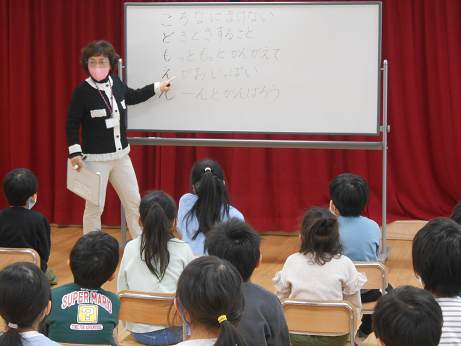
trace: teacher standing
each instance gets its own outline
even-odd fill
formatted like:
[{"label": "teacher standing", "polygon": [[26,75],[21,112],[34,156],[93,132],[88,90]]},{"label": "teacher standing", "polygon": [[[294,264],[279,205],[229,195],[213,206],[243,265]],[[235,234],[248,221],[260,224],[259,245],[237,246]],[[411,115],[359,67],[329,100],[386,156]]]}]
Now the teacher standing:
[{"label": "teacher standing", "polygon": [[[109,180],[117,193],[125,210],[128,227],[133,239],[141,235],[142,230],[138,223],[140,196],[136,176],[129,155],[130,148],[126,134],[126,106],[145,102],[159,92],[165,92],[170,90],[169,84],[174,77],[166,81],[154,83],[135,90],[128,87],[113,73],[120,57],[109,42],[102,40],[92,42],[83,49],[80,58],[80,63],[84,70],[88,73],[89,77],[74,89],[67,116],[66,129],[70,158],[73,166],[78,165],[78,172],[82,165],[94,172],[99,172],[101,176],[102,190],[100,207],[86,200],[83,221],[83,234],[101,229],[101,217],[104,207],[107,184]],[[79,132],[81,126],[81,145]]]}]

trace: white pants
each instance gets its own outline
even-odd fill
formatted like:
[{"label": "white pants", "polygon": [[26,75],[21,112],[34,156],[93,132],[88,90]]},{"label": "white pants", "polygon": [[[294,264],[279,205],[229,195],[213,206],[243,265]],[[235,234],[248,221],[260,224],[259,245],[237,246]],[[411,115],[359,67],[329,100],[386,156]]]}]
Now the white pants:
[{"label": "white pants", "polygon": [[83,219],[83,230],[84,234],[101,229],[101,215],[104,209],[108,180],[111,183],[118,195],[125,210],[126,218],[130,233],[133,239],[141,236],[142,230],[138,223],[140,198],[139,190],[135,173],[130,159],[127,155],[121,159],[99,162],[85,162],[84,166],[94,172],[99,172],[101,176],[101,203],[99,207],[92,203],[87,201],[85,207]]}]

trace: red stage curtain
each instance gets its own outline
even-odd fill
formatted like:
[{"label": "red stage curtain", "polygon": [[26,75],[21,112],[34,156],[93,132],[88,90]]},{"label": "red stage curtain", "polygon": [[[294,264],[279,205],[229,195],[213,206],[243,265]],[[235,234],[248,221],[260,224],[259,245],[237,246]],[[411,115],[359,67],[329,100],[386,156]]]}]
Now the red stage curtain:
[{"label": "red stage curtain", "polygon": [[[64,126],[72,89],[86,77],[78,62],[81,48],[94,39],[107,39],[123,57],[124,39],[123,0],[87,1],[41,0],[2,0],[0,4],[0,149],[0,177],[16,167],[32,168],[39,180],[39,196],[36,209],[46,215],[52,224],[81,224],[84,202],[66,189],[66,161],[68,154]],[[399,219],[429,219],[439,216],[448,216],[461,195],[460,169],[461,138],[456,135],[461,127],[461,3],[457,0],[383,0],[383,59],[389,60],[389,121],[390,127],[388,160],[388,221]],[[329,181],[339,173],[350,172],[366,177],[372,194],[365,214],[381,224],[381,183],[382,151],[273,149],[251,148],[216,148],[132,146],[131,155],[141,190],[162,189],[178,200],[188,189],[189,172],[194,162],[207,157],[217,160],[224,168],[233,203],[258,231],[296,230],[305,208],[315,205],[324,207],[329,202],[328,189]],[[216,135],[217,138],[317,139],[326,140],[361,140],[378,141],[377,137],[323,137],[259,135]],[[103,224],[116,225],[120,223],[119,201],[113,189],[109,188],[103,220]],[[206,134],[178,134],[182,137],[214,137]],[[6,201],[0,197],[0,208],[8,207]],[[163,133],[154,135],[170,137],[176,134]],[[133,133],[129,136],[149,135]]]}]

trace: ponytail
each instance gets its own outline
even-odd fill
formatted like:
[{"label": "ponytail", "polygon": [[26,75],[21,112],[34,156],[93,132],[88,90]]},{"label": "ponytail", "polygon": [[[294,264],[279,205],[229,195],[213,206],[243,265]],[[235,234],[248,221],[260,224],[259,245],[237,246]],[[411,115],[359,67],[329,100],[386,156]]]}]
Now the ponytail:
[{"label": "ponytail", "polygon": [[328,210],[315,207],[308,211],[304,218],[301,231],[302,244],[299,252],[305,255],[309,254],[313,255],[313,262],[322,265],[334,258],[342,255],[343,247],[340,242],[339,233],[339,223],[335,216]]},{"label": "ponytail", "polygon": [[246,343],[244,339],[240,334],[232,323],[228,321],[226,315],[222,315],[218,318],[219,326],[219,335],[215,346],[246,346]]},{"label": "ponytail", "polygon": [[195,215],[199,225],[192,238],[194,241],[200,233],[207,234],[215,224],[221,221],[223,216],[229,217],[230,202],[226,188],[224,184],[224,173],[221,167],[215,161],[209,160],[203,160],[195,165],[192,170],[191,179],[191,184],[198,198],[194,205],[186,215],[187,222],[190,222]]},{"label": "ponytail", "polygon": [[22,338],[17,329],[18,328],[14,328],[10,327],[11,323],[8,323],[8,329],[4,333],[0,335],[0,345],[3,346],[22,346]]},{"label": "ponytail", "polygon": [[145,262],[150,272],[156,276],[161,281],[164,276],[170,260],[170,255],[168,249],[168,241],[174,237],[172,230],[172,226],[177,214],[175,204],[171,197],[161,191],[156,191],[149,194],[142,199],[140,206],[140,216],[143,228],[140,243],[140,256]]}]

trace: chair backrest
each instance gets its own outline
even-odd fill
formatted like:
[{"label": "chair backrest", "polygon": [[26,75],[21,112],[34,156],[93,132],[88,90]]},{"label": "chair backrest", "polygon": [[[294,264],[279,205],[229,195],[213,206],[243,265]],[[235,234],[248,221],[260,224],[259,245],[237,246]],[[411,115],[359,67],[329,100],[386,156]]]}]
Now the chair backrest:
[{"label": "chair backrest", "polygon": [[386,290],[388,283],[388,272],[387,268],[383,263],[379,262],[366,262],[356,261],[352,263],[354,263],[358,272],[364,272],[367,277],[367,281],[361,289],[381,289],[383,294],[386,294]]},{"label": "chair backrest", "polygon": [[163,325],[167,326],[171,323],[178,326],[183,326],[183,336],[186,337],[185,329],[185,325],[182,320],[174,321],[173,318],[173,314],[175,310],[174,306],[172,306],[175,295],[173,294],[150,293],[126,290],[119,292],[118,296],[121,302],[119,314],[119,320],[140,323],[158,325]]},{"label": "chair backrest", "polygon": [[295,332],[305,334],[316,333],[321,334],[336,333],[345,334],[350,333],[350,344],[353,345],[355,334],[357,327],[357,313],[355,308],[350,302],[333,300],[308,300],[287,298],[282,300],[282,306],[288,326],[290,332]]},{"label": "chair backrest", "polygon": [[11,264],[19,262],[28,262],[33,263],[40,267],[40,257],[37,252],[33,249],[29,248],[8,248],[0,247],[0,270]]}]

